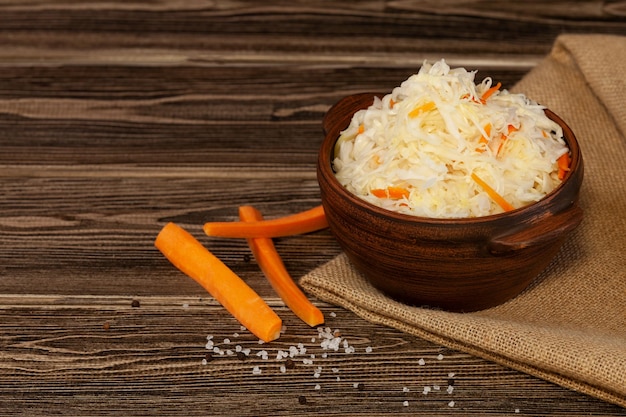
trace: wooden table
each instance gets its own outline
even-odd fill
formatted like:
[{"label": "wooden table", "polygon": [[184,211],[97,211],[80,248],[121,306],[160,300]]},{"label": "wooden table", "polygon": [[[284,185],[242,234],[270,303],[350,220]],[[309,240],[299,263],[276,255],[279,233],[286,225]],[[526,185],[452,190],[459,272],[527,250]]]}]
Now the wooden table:
[{"label": "wooden table", "polygon": [[[390,90],[418,69],[424,59],[446,58],[451,65],[475,68],[510,87],[542,59],[559,33],[626,33],[626,7],[624,1],[488,2],[355,1],[342,5],[320,1],[282,2],[184,2],[170,1],[42,2],[0,2],[0,415],[179,415],[378,415],[386,413],[417,415],[579,415],[626,416],[626,410],[487,361],[364,321],[348,311],[317,301],[332,331],[339,329],[355,352],[324,350],[317,331],[301,323],[277,298],[259,270],[244,241],[204,237],[200,226],[207,220],[235,220],[239,204],[254,204],[269,217],[285,215],[319,204],[315,164],[324,112],[338,99],[353,92]],[[261,345],[197,284],[172,267],[153,246],[154,237],[167,221],[175,221],[189,230],[266,299],[282,317],[287,328],[279,341]],[[290,272],[298,278],[341,252],[327,231],[274,241]],[[275,358],[278,350],[297,349],[293,364]],[[205,348],[210,336],[217,352]]]}]

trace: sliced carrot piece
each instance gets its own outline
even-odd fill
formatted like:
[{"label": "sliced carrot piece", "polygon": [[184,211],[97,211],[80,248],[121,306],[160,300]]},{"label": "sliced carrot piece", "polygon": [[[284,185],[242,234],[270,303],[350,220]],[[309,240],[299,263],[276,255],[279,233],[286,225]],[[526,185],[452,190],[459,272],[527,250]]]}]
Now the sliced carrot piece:
[{"label": "sliced carrot piece", "polygon": [[[313,327],[324,323],[324,317],[322,312],[310,302],[306,295],[302,292],[290,275],[287,270],[271,239],[269,238],[249,238],[247,242],[259,266],[275,291],[290,309],[301,319],[310,326]],[[251,206],[241,206],[239,209],[239,216],[242,221],[246,222],[259,221],[263,220],[261,213],[255,208]]]},{"label": "sliced carrot piece", "polygon": [[499,155],[503,147],[505,142],[508,138],[511,133],[518,130],[518,129],[514,127],[515,126],[509,124],[507,128],[507,134],[503,134],[501,137],[501,140],[497,150],[496,155],[497,156]]},{"label": "sliced carrot piece", "polygon": [[429,111],[435,108],[436,106],[434,102],[430,101],[429,101],[417,107],[410,112],[409,113],[409,117],[414,118],[418,116],[421,113]]},{"label": "sliced carrot piece", "polygon": [[[491,130],[492,126],[491,123],[487,123],[483,128],[484,132],[485,130],[486,136],[484,135],[483,134],[479,140],[479,144],[481,145],[485,144],[485,145],[489,143],[489,138],[491,135]],[[481,146],[475,150],[481,153],[485,151],[484,147]]]},{"label": "sliced carrot piece", "polygon": [[257,293],[219,259],[208,250],[188,232],[174,223],[168,223],[162,229],[156,238],[155,245],[173,265],[200,284],[204,288],[245,327],[256,336],[266,342],[277,339],[280,335],[282,321]]},{"label": "sliced carrot piece", "polygon": [[472,173],[471,177],[476,183],[480,185],[487,194],[505,211],[509,211],[515,208],[509,203],[498,193],[491,187],[474,173]]},{"label": "sliced carrot piece", "polygon": [[566,174],[570,169],[570,161],[571,163],[570,157],[568,153],[566,153],[559,157],[557,161],[558,167],[558,178],[561,180],[565,178]]},{"label": "sliced carrot piece", "polygon": [[484,92],[481,96],[480,101],[484,104],[488,98],[501,88],[501,83],[499,82],[494,86],[493,86]]},{"label": "sliced carrot piece", "polygon": [[285,236],[308,233],[326,228],[328,226],[323,207],[321,205],[302,212],[279,218],[260,221],[248,222],[209,222],[204,224],[203,229],[208,236],[237,238],[247,238],[264,237],[268,238]]},{"label": "sliced carrot piece", "polygon": [[379,198],[400,199],[409,197],[410,193],[406,188],[395,186],[390,186],[385,189],[372,189],[371,192],[373,195]]}]

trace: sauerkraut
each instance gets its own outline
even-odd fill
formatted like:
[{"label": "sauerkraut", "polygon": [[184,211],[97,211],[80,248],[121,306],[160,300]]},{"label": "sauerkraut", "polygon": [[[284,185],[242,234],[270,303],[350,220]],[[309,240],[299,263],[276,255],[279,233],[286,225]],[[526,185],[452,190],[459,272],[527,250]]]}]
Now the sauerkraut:
[{"label": "sauerkraut", "polygon": [[425,62],[419,71],[382,98],[376,98],[371,106],[355,113],[349,125],[340,135],[335,147],[333,166],[338,181],[351,192],[372,204],[401,213],[434,218],[463,218],[489,215],[524,206],[538,201],[560,184],[563,172],[559,172],[559,159],[567,158],[568,150],[560,126],[545,115],[544,107],[521,94],[513,94],[486,78],[477,85],[474,80],[476,72],[460,68],[451,68],[442,60],[432,64]]}]

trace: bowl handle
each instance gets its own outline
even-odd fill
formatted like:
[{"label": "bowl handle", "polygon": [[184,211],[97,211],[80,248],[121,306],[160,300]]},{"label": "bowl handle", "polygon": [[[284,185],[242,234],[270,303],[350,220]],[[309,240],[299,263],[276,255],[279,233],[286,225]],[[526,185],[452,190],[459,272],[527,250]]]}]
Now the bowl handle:
[{"label": "bowl handle", "polygon": [[545,217],[529,227],[524,226],[519,227],[512,231],[495,237],[490,240],[488,244],[488,249],[491,254],[495,256],[500,256],[529,247],[540,245],[544,245],[560,238],[564,235],[572,231],[581,223],[583,216],[583,211],[578,205],[574,204],[567,209],[557,214]]}]

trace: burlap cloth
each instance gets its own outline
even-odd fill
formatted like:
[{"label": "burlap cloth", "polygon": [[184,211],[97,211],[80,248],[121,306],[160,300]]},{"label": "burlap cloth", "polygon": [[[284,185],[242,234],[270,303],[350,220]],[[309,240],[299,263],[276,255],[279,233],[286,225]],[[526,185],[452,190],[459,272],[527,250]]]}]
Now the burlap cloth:
[{"label": "burlap cloth", "polygon": [[521,295],[500,306],[479,312],[462,314],[412,307],[398,303],[382,295],[354,270],[343,254],[302,277],[300,283],[305,290],[322,300],[347,308],[368,321],[393,327],[441,345],[469,353],[626,408],[626,54],[626,37],[597,35],[562,35],[556,41],[550,54],[511,90],[523,93],[552,109],[568,123],[579,139],[585,163],[585,174],[580,203],[586,217],[551,264]]}]

